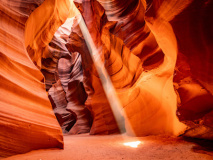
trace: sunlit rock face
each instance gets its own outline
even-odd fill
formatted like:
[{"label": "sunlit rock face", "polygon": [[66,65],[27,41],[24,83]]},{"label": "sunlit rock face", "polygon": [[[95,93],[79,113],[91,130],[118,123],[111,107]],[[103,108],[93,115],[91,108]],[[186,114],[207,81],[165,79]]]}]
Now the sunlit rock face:
[{"label": "sunlit rock face", "polygon": [[[42,74],[29,58],[29,54],[26,50],[25,46],[26,42],[30,42],[31,37],[35,32],[32,30],[36,28],[35,24],[40,25],[44,25],[52,15],[59,16],[57,12],[53,12],[50,10],[58,9],[57,4],[53,1],[49,1],[37,0],[19,1],[3,0],[0,4],[0,58],[1,67],[0,72],[0,78],[1,82],[0,87],[0,106],[0,157],[3,157],[15,154],[27,152],[31,150],[45,148],[63,148],[63,138],[60,126],[59,125],[52,110],[51,104],[45,91],[44,78]],[[35,12],[41,14],[46,12],[47,7],[50,11],[51,15],[46,14],[46,19],[40,19]],[[49,25],[49,29],[52,29],[53,34],[62,23],[63,19],[62,18],[58,24],[53,26]],[[26,23],[30,18],[34,25],[30,26],[28,22],[28,29],[30,28],[29,32],[26,32]],[[69,11],[69,6],[67,6],[64,10],[65,11]],[[69,3],[65,5],[65,1],[61,2],[64,7]],[[35,18],[31,17],[33,11]],[[41,38],[38,42],[43,41]],[[57,21],[57,17],[53,20]],[[51,32],[50,35],[54,36]],[[46,33],[45,36],[49,36]],[[67,16],[65,15],[65,20]]]},{"label": "sunlit rock face", "polygon": [[[103,61],[122,104],[127,117],[125,117],[130,123],[134,133],[130,133],[128,124],[126,124],[126,129],[128,133],[142,136],[144,135],[164,133],[177,135],[183,133],[185,126],[176,118],[176,110],[178,105],[178,118],[190,127],[194,128],[198,127],[193,134],[190,130],[184,135],[196,137],[212,139],[212,127],[211,129],[212,109],[211,78],[212,74],[211,65],[211,48],[212,38],[209,38],[210,29],[213,23],[208,19],[210,18],[212,1],[167,1],[118,1],[103,1],[99,0],[101,6],[95,1],[79,1],[78,7],[81,12],[95,44],[97,48],[103,48],[99,55],[103,57]],[[85,47],[78,48],[79,43],[84,47],[82,35],[76,31],[71,34],[68,49],[73,51],[76,49],[83,57],[83,62],[89,66],[88,51]],[[95,115],[96,107],[93,107],[92,101],[100,98],[106,99],[102,89],[100,93],[96,92],[91,94],[92,95],[87,102],[89,102],[93,115]],[[97,76],[90,76],[91,88],[96,91],[102,88],[100,83],[96,78]],[[95,123],[100,124],[103,119],[93,116],[96,121],[93,122],[92,131],[96,128],[96,132],[103,127],[98,128]],[[136,55],[132,63],[129,57],[127,61],[123,58],[127,54],[132,56]],[[137,70],[130,70],[138,64],[143,68],[137,67]],[[125,64],[127,64],[127,73],[123,72]],[[98,74],[90,69],[90,75]],[[130,54],[124,48],[126,47],[131,50]],[[129,73],[133,75],[134,79],[128,77]],[[194,38],[196,34],[200,36],[200,39]],[[179,23],[184,23],[186,18],[188,22],[183,25]],[[197,43],[202,40],[202,45]],[[109,112],[108,117],[113,115]],[[205,53],[203,58],[202,50]],[[205,31],[204,26],[206,26],[207,31]],[[121,60],[118,55],[122,55]],[[112,62],[108,66],[108,61]],[[99,95],[97,99],[94,95]],[[197,22],[198,28],[194,23]],[[116,21],[111,23],[107,21]],[[190,36],[186,37],[187,33]],[[129,65],[134,63],[134,66]],[[184,121],[189,119],[189,122]],[[108,19],[106,19],[105,13]],[[196,18],[197,16],[202,18]]]},{"label": "sunlit rock face", "polygon": [[[83,72],[84,77],[83,82],[85,90],[88,96],[86,101],[85,104],[90,111],[93,117],[93,123],[90,132],[90,134],[108,134],[119,133],[119,131],[118,127],[116,123],[107,99],[106,99],[104,91],[102,87],[101,88],[101,83],[98,77],[98,73],[95,70],[89,51],[87,47],[80,29],[78,25],[78,23],[75,23],[72,28],[72,31],[67,44],[66,45],[69,51],[72,51],[70,52],[76,51],[80,53],[82,58],[82,62]],[[76,22],[78,22],[82,19],[78,15]],[[94,32],[98,34],[100,33],[98,32]]]},{"label": "sunlit rock face", "polygon": [[[177,135],[183,132],[185,127],[182,123],[180,123],[176,116],[176,97],[173,86],[173,74],[177,52],[176,40],[170,25],[165,21],[162,22],[164,28],[168,29],[168,35],[164,32],[159,33],[156,31],[161,29],[157,23],[154,25],[150,24],[151,31],[159,37],[156,41],[152,36],[153,42],[154,54],[156,54],[155,50],[157,50],[164,53],[164,60],[156,66],[149,69],[143,70],[142,65],[144,61],[134,54],[129,49],[120,38],[113,34],[113,29],[115,29],[117,24],[116,22],[109,22],[106,18],[103,8],[95,1],[88,2],[87,0],[78,6],[81,8],[83,17],[94,41],[98,49],[101,48],[100,56],[101,56],[113,84],[119,97],[126,115],[125,120],[125,126],[127,133],[131,135],[142,136],[153,134],[172,134]],[[112,113],[108,112],[107,116],[101,107],[110,111],[110,106],[103,106],[106,100],[100,81],[97,77],[97,74],[95,70],[90,69],[91,79],[91,84],[95,92],[89,95],[88,103],[90,104],[91,110],[94,117],[93,125],[91,129],[97,132],[102,129],[103,130],[110,131],[111,128],[104,128],[97,125],[105,122],[103,118],[97,118],[100,114],[104,115],[103,117],[112,117]],[[67,46],[69,50],[77,50],[82,56],[83,64],[88,64],[89,62],[87,57],[88,53],[87,49],[83,50],[79,47],[78,43],[81,43],[81,46],[85,46],[81,34],[73,31],[70,37],[70,41]],[[160,37],[171,40],[168,42]],[[143,32],[150,32],[149,28]],[[116,122],[111,121],[110,125]],[[143,19],[141,25],[145,23]],[[99,102],[99,107],[95,105]]]},{"label": "sunlit rock face", "polygon": [[[185,133],[184,135],[198,138],[213,139],[213,70],[212,66],[213,60],[212,54],[213,48],[212,28],[213,2],[209,0],[100,0],[75,0],[76,6],[69,0],[30,0],[24,1],[2,0],[0,4],[0,61],[1,65],[0,72],[0,105],[0,156],[7,156],[20,153],[24,153],[34,149],[59,147],[63,149],[63,141],[62,132],[70,134],[77,134],[90,132],[90,134],[111,134],[120,132],[109,102],[102,86],[99,75],[89,54],[89,48],[82,34],[79,24],[81,17],[76,8],[80,11],[95,45],[109,75],[122,107],[123,115],[121,122],[128,135],[141,136],[161,134],[178,135]],[[60,26],[65,22],[69,25]]]}]

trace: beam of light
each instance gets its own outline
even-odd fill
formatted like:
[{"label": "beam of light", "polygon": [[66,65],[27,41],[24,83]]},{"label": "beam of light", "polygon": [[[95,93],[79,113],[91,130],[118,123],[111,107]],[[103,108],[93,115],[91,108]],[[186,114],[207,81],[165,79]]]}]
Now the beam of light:
[{"label": "beam of light", "polygon": [[102,52],[102,49],[100,48],[97,49],[88,30],[86,25],[84,21],[82,15],[79,24],[80,27],[86,43],[89,50],[90,54],[95,66],[98,73],[104,90],[107,98],[112,110],[114,116],[118,126],[121,132],[123,131],[124,127],[122,123],[124,115],[123,110],[122,112],[122,107],[118,98],[116,94],[116,92],[109,76],[102,61],[100,56]]},{"label": "beam of light", "polygon": [[130,142],[122,143],[126,146],[128,146],[133,148],[137,148],[140,143],[141,145],[141,141],[133,141],[135,142]]},{"label": "beam of light", "polygon": [[[114,87],[102,61],[100,56],[102,52],[102,49],[100,48],[97,49],[88,30],[83,18],[79,11],[78,13],[80,16],[80,20],[79,24],[82,34],[84,38],[89,51],[91,57],[98,73],[103,87],[105,93],[111,108],[116,121],[121,133],[125,130],[124,124],[121,122],[123,122],[123,118],[125,119],[125,123],[127,124],[129,132],[133,135],[131,136],[136,136],[136,135],[125,113],[124,111],[123,113],[123,108],[118,98]],[[137,148],[139,144],[143,143],[142,142],[138,140],[137,141],[129,142],[125,142],[124,138],[126,137],[123,134],[123,139],[125,143],[122,143],[123,145],[128,146],[133,148]]]}]

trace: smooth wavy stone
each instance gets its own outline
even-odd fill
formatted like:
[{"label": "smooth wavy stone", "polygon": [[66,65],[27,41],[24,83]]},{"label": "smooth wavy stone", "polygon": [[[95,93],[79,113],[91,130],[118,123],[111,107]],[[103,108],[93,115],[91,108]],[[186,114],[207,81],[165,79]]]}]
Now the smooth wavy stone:
[{"label": "smooth wavy stone", "polygon": [[[72,24],[70,24],[74,19],[68,19],[56,32],[52,40],[43,52],[45,58],[42,59],[42,73],[44,74],[45,78],[46,89],[49,90],[49,97],[52,103],[56,117],[62,127],[63,133],[67,133],[72,129],[72,134],[76,134],[89,132],[90,128],[90,123],[89,125],[90,118],[90,114],[84,106],[85,98],[82,98],[87,96],[82,85],[79,89],[78,85],[72,85],[70,84],[75,84],[75,81],[79,82],[83,81],[83,74],[81,64],[81,56],[77,53],[69,53],[64,44],[66,43],[66,38],[70,32]],[[75,124],[74,129],[71,127]],[[68,86],[73,86],[71,87],[68,88]]]},{"label": "smooth wavy stone", "polygon": [[126,1],[117,0],[113,1],[106,1],[98,0],[102,5],[104,8],[106,12],[107,18],[111,21],[116,21],[115,27],[109,31],[124,41],[125,45],[130,49],[132,53],[136,55],[141,59],[143,67],[146,70],[150,70],[154,68],[156,68],[163,62],[164,54],[161,49],[157,43],[155,38],[153,34],[148,26],[145,20],[145,14],[146,4],[145,2],[140,0]]},{"label": "smooth wavy stone", "polygon": [[[83,16],[94,43],[95,43],[97,48],[102,48],[102,54],[100,55],[103,59],[106,68],[115,87],[125,111],[126,115],[126,129],[129,134],[140,136],[155,134],[171,134],[178,135],[183,132],[185,128],[184,124],[179,122],[176,116],[176,97],[173,87],[172,77],[176,59],[175,55],[177,55],[176,49],[176,39],[168,23],[163,23],[162,28],[158,28],[157,22],[155,25],[149,24],[151,29],[156,36],[158,36],[157,41],[164,52],[166,58],[156,70],[147,71],[143,73],[140,59],[127,49],[122,40],[112,34],[110,31],[112,31],[115,23],[113,22],[107,22],[103,9],[99,8],[100,6],[97,2],[91,1],[91,3],[87,1],[82,3],[82,7],[88,10],[82,10]],[[89,52],[81,35],[78,29],[74,29],[70,36],[69,44],[67,44],[68,49],[77,51],[81,54],[83,66],[87,65],[91,68],[90,73],[92,74],[91,78],[92,88],[95,92],[89,96],[86,103],[94,116],[93,124],[91,130],[100,133],[109,132],[112,127],[107,130],[100,126],[109,123],[104,122],[111,117],[113,117],[112,113],[106,114],[102,109],[110,110],[110,108],[107,104],[107,100],[104,94],[100,80],[92,64],[89,65],[87,60],[88,58]],[[163,27],[167,27],[169,34],[155,32],[159,29],[162,29]],[[172,41],[168,43],[168,42],[161,38],[165,36]],[[112,125],[116,125],[116,121],[110,121]],[[100,98],[104,103],[98,102]],[[82,48],[78,48],[80,42]],[[134,133],[130,132],[132,127]],[[100,118],[99,115],[105,115]],[[149,90],[154,92],[149,93]],[[170,50],[166,49],[168,46]],[[129,124],[131,124],[131,129],[129,125]]]},{"label": "smooth wavy stone", "polygon": [[58,70],[57,68],[59,59],[63,57],[70,57],[70,53],[69,52],[65,46],[65,44],[71,31],[72,21],[73,23],[73,18],[68,18],[57,30],[54,35],[54,36],[51,41],[46,47],[43,52],[44,56],[41,61],[42,67],[41,66],[41,71],[43,74],[45,78],[45,80],[46,90],[50,90],[48,89],[58,80],[57,73],[58,75]]},{"label": "smooth wavy stone", "polygon": [[68,90],[69,81],[70,82],[74,81],[76,80],[81,82],[82,80],[83,82],[83,74],[81,62],[81,57],[79,53],[75,52],[73,53],[71,53],[70,56],[68,56],[64,58],[63,57],[59,59],[58,66],[58,75],[62,85],[66,93]]},{"label": "smooth wavy stone", "polygon": [[[123,67],[114,74],[110,74],[112,70],[108,70],[108,65],[106,68],[115,87],[118,95],[122,104],[126,115],[125,120],[125,125],[127,133],[134,136],[142,136],[160,134],[180,135],[185,129],[184,124],[180,123],[176,116],[176,107],[175,100],[176,96],[174,90],[172,86],[173,82],[169,77],[172,77],[172,68],[175,64],[169,66],[168,63],[172,63],[173,57],[170,57],[169,53],[165,51],[165,56],[172,59],[169,62],[164,60],[163,65],[154,70],[147,71],[143,71],[140,59],[127,49],[125,49],[124,43],[118,38],[110,33],[107,29],[109,30],[114,27],[106,24],[106,30],[102,28],[102,41],[109,42],[114,45],[105,45],[109,51],[111,51],[109,58],[105,60],[106,65],[108,61],[115,63],[110,63],[110,68],[118,68],[116,64],[118,60],[128,69],[122,72]],[[119,81],[121,86],[122,81],[126,87],[123,86],[121,90],[117,87],[113,76],[122,77],[129,74],[134,76],[131,79],[131,81],[127,81],[128,86],[125,83],[128,78],[121,78]],[[160,39],[158,43],[164,43],[166,42]],[[171,44],[167,44],[167,48]],[[115,56],[117,58],[112,58]]]},{"label": "smooth wavy stone", "polygon": [[[47,86],[49,82],[53,82],[49,85],[53,87],[49,91],[50,99],[52,99],[52,105],[57,118],[61,126],[64,133],[75,134],[85,133],[89,132],[90,128],[90,123],[89,125],[90,118],[90,114],[84,106],[85,98],[87,96],[84,90],[82,83],[80,83],[83,79],[83,73],[81,65],[81,57],[78,52],[73,53],[69,53],[69,52],[64,45],[67,42],[66,37],[68,37],[70,33],[73,20],[73,18],[68,18],[64,24],[57,30],[54,37],[49,45],[49,48],[45,54],[46,58],[42,60],[42,72],[46,71],[45,78],[45,82]],[[55,80],[58,83],[53,84]],[[47,73],[53,77],[51,78]],[[71,127],[73,129],[70,131]]]},{"label": "smooth wavy stone", "polygon": [[51,101],[52,106],[57,119],[62,129],[63,133],[68,133],[72,127],[75,123],[76,122],[76,118],[75,114],[68,110],[67,109],[67,105],[68,103],[66,98],[66,94],[63,89],[59,80],[58,79],[57,83],[56,83],[50,88],[48,92],[50,101]]},{"label": "smooth wavy stone", "polygon": [[118,127],[116,123],[110,107],[105,95],[100,81],[97,77],[97,73],[94,74],[94,69],[92,61],[90,55],[89,57],[89,52],[78,25],[78,21],[76,21],[73,26],[72,31],[67,44],[66,45],[69,51],[73,52],[76,51],[80,53],[82,58],[83,76],[84,74],[83,80],[83,84],[86,92],[88,96],[86,101],[85,104],[87,108],[88,108],[92,115],[93,119],[92,128],[91,126],[90,134],[108,134],[119,133],[119,131]]},{"label": "smooth wavy stone", "polygon": [[[176,64],[174,82],[176,86],[177,92],[179,99],[178,116],[181,121],[187,124],[194,123],[201,123],[195,127],[191,125],[187,126],[190,128],[186,135],[192,137],[201,138],[212,139],[212,134],[210,134],[213,130],[212,126],[213,122],[210,122],[212,118],[212,114],[209,114],[213,111],[212,80],[212,56],[211,51],[213,50],[212,45],[210,45],[213,41],[210,37],[212,30],[210,26],[212,26],[211,17],[212,19],[212,1],[204,1],[200,0],[196,1],[183,1],[182,3],[179,1],[176,2],[174,1],[169,2],[168,4],[162,3],[160,7],[156,6],[156,10],[158,14],[165,18],[170,19],[173,30],[177,38],[177,43],[179,50],[178,56]],[[200,134],[198,127],[202,132]],[[164,8],[164,12],[160,13]],[[170,11],[169,8],[174,8]],[[209,128],[207,129],[201,129],[203,128]]]},{"label": "smooth wavy stone", "polygon": [[58,71],[61,82],[66,93],[66,97],[65,97],[68,102],[66,109],[73,113],[74,114],[76,118],[76,122],[69,132],[69,134],[73,134],[88,133],[90,130],[91,117],[90,113],[87,108],[85,108],[84,104],[86,100],[87,96],[82,81],[83,83],[83,74],[81,62],[81,57],[79,53],[75,52],[71,53],[71,57],[67,58],[62,58],[59,60],[58,67]]},{"label": "smooth wavy stone", "polygon": [[0,88],[0,92],[1,96],[0,101],[1,106],[0,111],[0,156],[4,157],[16,154],[24,153],[35,149],[54,148],[63,148],[63,138],[60,126],[59,126],[52,109],[52,107],[48,99],[44,84],[44,78],[40,71],[34,65],[29,57],[24,45],[25,38],[24,34],[26,27],[25,25],[26,21],[32,12],[43,6],[43,8],[47,7],[42,2],[44,1],[24,1],[2,0],[0,6],[0,15],[1,19],[0,24],[0,64],[1,62],[0,77],[1,81]]},{"label": "smooth wavy stone", "polygon": [[51,86],[58,80],[57,74],[55,73],[59,72],[57,70],[58,62],[61,57],[70,57],[70,54],[63,43],[62,44],[61,40],[54,36],[52,40],[49,44],[45,49],[43,52],[44,56],[45,55],[43,59],[42,57],[41,64],[41,71],[45,78],[45,80],[46,90],[48,91]]},{"label": "smooth wavy stone", "polygon": [[[27,22],[27,27],[26,32],[30,35],[26,37],[25,45],[32,60],[37,67],[46,71],[50,73],[52,76],[46,77],[51,79],[47,80],[49,87],[50,87],[52,81],[54,84],[53,77],[54,72],[58,72],[58,68],[56,67],[58,64],[57,60],[62,56],[67,57],[71,57],[67,54],[69,54],[64,46],[64,41],[61,39],[66,40],[66,35],[61,35],[58,39],[56,33],[56,38],[52,39],[53,35],[57,30],[60,25],[68,18],[71,18],[77,14],[76,9],[72,1],[64,0],[62,1],[45,1],[44,4],[50,7],[46,11],[43,7],[43,10],[38,10],[31,15],[32,19]],[[37,19],[42,19],[41,24],[35,23]],[[56,80],[59,80],[58,73],[55,76]],[[67,30],[64,26],[59,29],[60,31],[64,29]],[[63,113],[61,109],[60,111],[61,115],[56,114],[63,117]],[[50,63],[49,63],[48,59],[45,61],[46,58],[51,58]],[[67,110],[65,108],[64,113],[67,113]],[[32,28],[28,27],[30,26],[35,26]],[[45,24],[43,28],[42,24]],[[67,34],[67,31],[63,32]],[[56,8],[53,7],[56,6]],[[49,43],[52,40],[50,44]]]}]

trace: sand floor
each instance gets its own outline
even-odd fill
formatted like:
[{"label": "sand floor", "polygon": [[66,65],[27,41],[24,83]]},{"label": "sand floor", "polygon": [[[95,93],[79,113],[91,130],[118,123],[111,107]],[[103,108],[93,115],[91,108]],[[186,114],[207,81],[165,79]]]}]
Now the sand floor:
[{"label": "sand floor", "polygon": [[[64,150],[54,149],[40,150],[32,151],[28,153],[14,156],[4,159],[5,160],[104,160],[102,159],[111,160],[169,160],[213,160],[213,143],[208,141],[201,140],[197,140],[196,143],[189,140],[186,141],[181,138],[176,138],[164,136],[152,136],[136,138],[137,137],[129,137],[125,135],[89,136],[91,135],[68,135],[64,136]],[[134,142],[137,141],[141,141],[137,148],[133,148],[129,146],[125,146],[124,143],[129,142]]]}]

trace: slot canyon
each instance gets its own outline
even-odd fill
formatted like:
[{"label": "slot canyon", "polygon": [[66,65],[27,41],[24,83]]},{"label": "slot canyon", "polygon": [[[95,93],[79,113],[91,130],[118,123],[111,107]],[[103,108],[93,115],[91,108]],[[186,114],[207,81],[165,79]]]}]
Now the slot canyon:
[{"label": "slot canyon", "polygon": [[119,160],[123,159],[132,160],[177,160],[181,159],[196,160],[213,160],[213,0],[0,0],[0,159],[17,160],[95,160],[106,159]]}]

